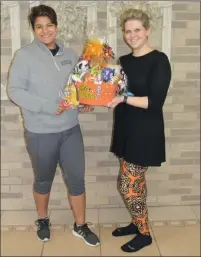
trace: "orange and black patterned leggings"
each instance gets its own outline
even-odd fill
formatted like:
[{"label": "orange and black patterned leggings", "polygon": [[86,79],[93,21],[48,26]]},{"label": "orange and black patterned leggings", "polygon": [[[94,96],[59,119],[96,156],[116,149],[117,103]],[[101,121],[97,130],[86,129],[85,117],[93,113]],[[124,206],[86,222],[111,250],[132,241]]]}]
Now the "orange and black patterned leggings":
[{"label": "orange and black patterned leggings", "polygon": [[149,232],[148,221],[148,213],[146,201],[147,193],[147,189],[145,177],[145,174],[148,168],[149,167],[145,167],[126,162],[125,160],[121,160],[121,169],[119,177],[119,189],[122,196],[124,200],[126,205],[130,212],[132,216],[132,222],[137,226],[140,233],[143,234],[148,234]]}]

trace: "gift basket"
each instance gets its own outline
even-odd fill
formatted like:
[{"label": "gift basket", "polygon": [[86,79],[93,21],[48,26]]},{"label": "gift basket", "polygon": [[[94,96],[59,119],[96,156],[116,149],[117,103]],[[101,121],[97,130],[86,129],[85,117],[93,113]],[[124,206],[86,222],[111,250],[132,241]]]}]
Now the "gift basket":
[{"label": "gift basket", "polygon": [[83,63],[83,62],[87,64],[88,70],[80,71],[81,75],[81,81],[77,81],[75,82],[78,92],[79,100],[80,104],[95,105],[102,106],[106,106],[115,96],[117,91],[118,83],[120,79],[119,75],[120,75],[118,67],[110,64],[109,65],[108,61],[114,58],[114,54],[110,46],[105,42],[103,42],[99,39],[91,39],[87,41],[84,49],[79,65]]},{"label": "gift basket", "polygon": [[114,54],[112,49],[104,38],[92,35],[90,35],[87,40],[84,46],[82,54],[79,59],[72,73],[69,78],[64,90],[61,93],[62,99],[59,106],[58,112],[64,109],[74,109],[81,105],[107,106],[110,101],[118,94],[123,93],[125,86],[125,79],[124,73],[120,65],[114,65],[109,62],[114,59]]}]

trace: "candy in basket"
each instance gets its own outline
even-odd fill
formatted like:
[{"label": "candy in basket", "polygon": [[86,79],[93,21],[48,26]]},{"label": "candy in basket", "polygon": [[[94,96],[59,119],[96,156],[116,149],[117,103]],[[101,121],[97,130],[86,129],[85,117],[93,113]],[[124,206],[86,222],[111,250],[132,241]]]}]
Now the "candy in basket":
[{"label": "candy in basket", "polygon": [[125,86],[124,73],[122,69],[119,65],[113,65],[108,62],[114,58],[114,54],[111,48],[106,41],[100,38],[93,38],[88,39],[86,43],[82,54],[69,79],[65,88],[61,93],[62,100],[61,101],[57,113],[61,112],[65,109],[74,109],[83,104],[97,106],[105,106],[118,94],[123,93]]},{"label": "candy in basket", "polygon": [[75,84],[77,88],[79,100],[79,104],[83,104],[101,106],[106,106],[115,96],[117,92],[118,84],[119,79],[120,81],[120,71],[119,66],[116,66],[109,64],[109,60],[114,59],[114,54],[111,47],[104,41],[100,39],[89,39],[85,45],[83,53],[80,59],[80,61],[76,67],[76,74],[80,74],[80,80],[75,78]]}]

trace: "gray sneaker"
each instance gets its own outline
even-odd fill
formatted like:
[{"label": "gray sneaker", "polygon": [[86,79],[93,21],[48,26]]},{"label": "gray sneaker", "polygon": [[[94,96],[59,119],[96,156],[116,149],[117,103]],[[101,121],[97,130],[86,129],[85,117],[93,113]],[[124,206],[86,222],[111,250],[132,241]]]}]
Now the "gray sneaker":
[{"label": "gray sneaker", "polygon": [[51,224],[48,218],[44,219],[39,219],[34,223],[36,224],[38,228],[37,229],[37,236],[40,241],[45,242],[50,240],[50,231],[49,226],[50,228]]},{"label": "gray sneaker", "polygon": [[85,224],[81,226],[77,226],[75,222],[74,224],[74,228],[72,232],[73,235],[79,237],[83,239],[87,245],[92,246],[96,246],[100,245],[100,241],[97,235],[92,232],[89,228],[89,226],[88,228],[89,223],[85,223]]}]

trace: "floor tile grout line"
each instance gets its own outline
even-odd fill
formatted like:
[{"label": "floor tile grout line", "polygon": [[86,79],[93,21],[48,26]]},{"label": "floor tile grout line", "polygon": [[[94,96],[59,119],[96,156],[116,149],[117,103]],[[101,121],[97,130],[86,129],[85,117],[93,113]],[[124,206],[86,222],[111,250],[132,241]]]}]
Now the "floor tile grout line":
[{"label": "floor tile grout line", "polygon": [[[186,221],[190,220],[188,221],[194,220],[199,223],[200,223],[200,222],[197,211],[194,208],[193,210],[193,206],[189,206],[192,213],[191,218],[190,217],[185,219],[177,219],[173,220],[171,219],[167,221],[181,221],[186,220]],[[101,216],[100,213],[102,209],[97,209],[94,208],[90,210],[95,210],[97,211],[98,219],[98,223],[100,223]],[[49,210],[49,214],[50,218],[51,218],[53,210]],[[151,221],[155,222],[160,221],[165,221],[165,219],[163,220],[158,220],[156,219]],[[3,217],[6,212],[7,211],[3,211],[2,216]],[[59,210],[56,211],[61,211],[62,213],[63,209]],[[110,210],[113,208],[107,208],[105,209],[110,209]],[[109,223],[113,223],[111,220]],[[2,226],[3,224],[3,219],[2,221]],[[22,225],[26,225],[24,224],[19,224]],[[69,211],[71,210],[66,210]],[[24,211],[19,211],[22,212]],[[126,209],[125,207],[124,209]]]},{"label": "floor tile grout line", "polygon": [[[191,225],[197,225],[195,224],[200,223],[200,220],[196,219],[187,219],[183,220],[157,220],[150,222],[151,227],[153,228],[158,227],[162,227],[166,226],[171,227],[176,227],[180,225],[176,225],[170,223],[179,222],[180,222],[182,227],[184,226],[185,227]],[[31,228],[36,226],[33,224],[1,224],[1,228],[10,227],[14,227],[12,228],[19,227],[29,227]],[[126,224],[128,222],[124,221],[125,222],[121,221],[123,222],[111,222],[95,223],[98,225],[106,224],[110,224],[123,223],[121,224],[125,223]],[[70,224],[63,223],[59,224],[55,223],[57,224],[51,224],[54,226],[68,226],[72,224],[68,223]],[[165,225],[155,225],[152,223],[159,223],[157,222],[161,223],[165,223]],[[195,222],[196,223],[191,223],[191,221]]]},{"label": "floor tile grout line", "polygon": [[44,248],[44,244],[46,243],[43,242],[41,253],[40,257],[41,256],[43,256]]},{"label": "floor tile grout line", "polygon": [[156,237],[156,235],[155,235],[153,227],[150,225],[150,227],[152,231],[155,242],[159,252],[160,256],[162,256],[158,243]]}]

